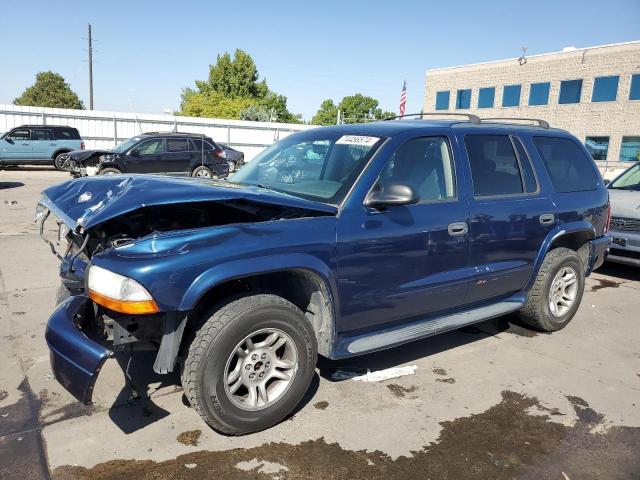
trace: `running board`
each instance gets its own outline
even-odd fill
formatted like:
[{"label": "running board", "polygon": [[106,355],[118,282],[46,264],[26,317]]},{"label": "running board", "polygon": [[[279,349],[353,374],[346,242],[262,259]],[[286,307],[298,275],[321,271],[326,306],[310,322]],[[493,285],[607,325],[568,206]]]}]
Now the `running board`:
[{"label": "running board", "polygon": [[459,328],[513,312],[519,309],[523,306],[525,299],[524,295],[517,295],[497,303],[480,307],[470,310],[426,319],[362,334],[338,338],[331,358],[336,359],[363,354],[392,347]]}]

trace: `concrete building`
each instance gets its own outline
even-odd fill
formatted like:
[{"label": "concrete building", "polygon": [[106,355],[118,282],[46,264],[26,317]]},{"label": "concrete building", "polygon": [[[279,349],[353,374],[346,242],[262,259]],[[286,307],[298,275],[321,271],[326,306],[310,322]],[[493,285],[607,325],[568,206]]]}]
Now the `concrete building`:
[{"label": "concrete building", "polygon": [[544,119],[554,127],[566,129],[584,142],[604,172],[621,168],[640,158],[640,41],[584,48],[569,47],[557,52],[483,63],[428,70],[426,74],[424,112],[447,112],[472,113],[483,117],[523,117]]}]

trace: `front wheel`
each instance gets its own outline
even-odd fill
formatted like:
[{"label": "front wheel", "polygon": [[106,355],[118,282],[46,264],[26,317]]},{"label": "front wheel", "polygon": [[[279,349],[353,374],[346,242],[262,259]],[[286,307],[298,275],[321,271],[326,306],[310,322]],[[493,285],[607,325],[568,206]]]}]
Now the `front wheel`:
[{"label": "front wheel", "polygon": [[313,327],[299,308],[277,295],[260,294],[239,298],[216,310],[196,333],[189,347],[182,373],[182,385],[190,403],[207,423],[220,432],[232,435],[240,435],[259,431],[273,426],[290,414],[303,398],[313,377],[317,358],[317,347]]},{"label": "front wheel", "polygon": [[541,331],[549,332],[562,329],[570,322],[578,309],[583,295],[585,282],[584,266],[575,251],[567,248],[556,248],[547,253],[532,288],[528,293],[526,302],[519,314],[523,322]]},{"label": "front wheel", "polygon": [[119,169],[113,168],[103,168],[97,173],[100,175],[105,175],[122,174],[122,173]]}]

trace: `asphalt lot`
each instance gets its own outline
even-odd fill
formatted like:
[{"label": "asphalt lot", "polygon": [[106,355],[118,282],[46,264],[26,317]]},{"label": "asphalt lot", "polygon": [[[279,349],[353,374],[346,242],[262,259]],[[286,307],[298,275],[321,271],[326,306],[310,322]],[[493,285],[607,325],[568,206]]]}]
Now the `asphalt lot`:
[{"label": "asphalt lot", "polygon": [[[290,419],[267,431],[239,438],[221,436],[208,428],[184,401],[178,377],[149,374],[135,358],[132,371],[137,385],[146,387],[147,397],[132,401],[117,360],[109,360],[98,378],[92,407],[78,405],[52,377],[44,335],[45,323],[52,310],[56,288],[58,261],[39,237],[32,218],[39,192],[46,186],[69,178],[66,174],[41,168],[0,171],[0,479],[76,478],[325,478],[433,478],[547,478],[551,479],[640,478],[640,271],[631,268],[606,266],[588,279],[582,306],[570,326],[551,335],[537,334],[519,326],[513,317],[506,317],[384,352],[339,363],[323,361],[305,403]],[[415,374],[381,382],[331,381],[331,375],[337,367],[360,371],[373,371],[405,365],[417,365]]]}]

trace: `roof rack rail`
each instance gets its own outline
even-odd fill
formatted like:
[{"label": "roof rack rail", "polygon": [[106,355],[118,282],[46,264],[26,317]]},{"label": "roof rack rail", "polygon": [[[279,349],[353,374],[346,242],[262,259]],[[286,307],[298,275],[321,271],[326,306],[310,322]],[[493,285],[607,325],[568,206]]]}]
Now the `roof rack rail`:
[{"label": "roof rack rail", "polygon": [[398,119],[409,117],[414,117],[418,116],[421,120],[425,116],[441,116],[439,117],[448,116],[463,116],[467,118],[470,123],[475,124],[481,124],[481,119],[476,115],[472,114],[455,112],[456,113],[451,113],[425,112],[420,113],[408,114],[389,117],[383,119],[383,121]]},{"label": "roof rack rail", "polygon": [[[541,127],[546,129],[551,128],[549,124],[546,120],[535,118],[513,117],[492,117],[488,118],[482,118],[480,122],[485,122],[490,123],[495,120],[500,121],[526,121],[535,122]],[[495,122],[498,123],[500,122]]]}]

